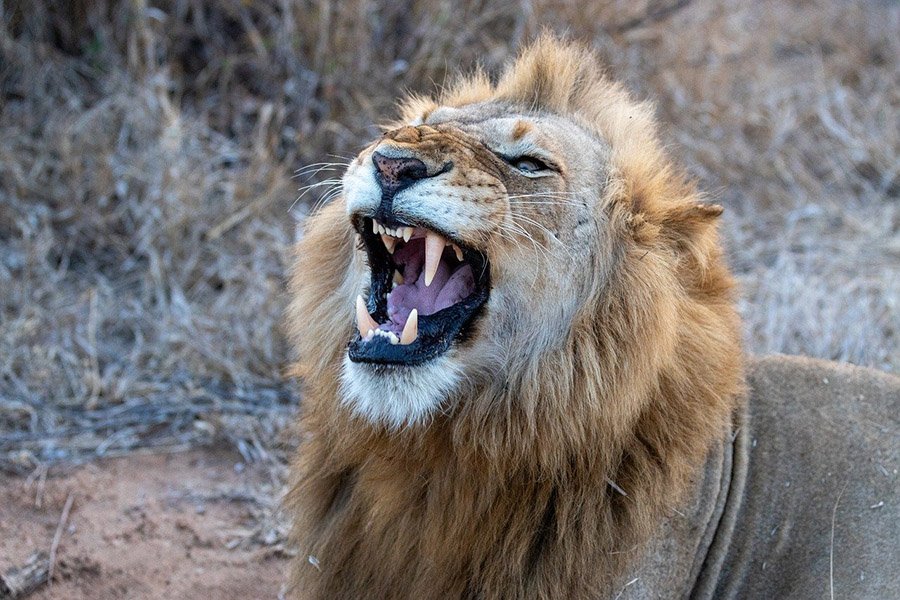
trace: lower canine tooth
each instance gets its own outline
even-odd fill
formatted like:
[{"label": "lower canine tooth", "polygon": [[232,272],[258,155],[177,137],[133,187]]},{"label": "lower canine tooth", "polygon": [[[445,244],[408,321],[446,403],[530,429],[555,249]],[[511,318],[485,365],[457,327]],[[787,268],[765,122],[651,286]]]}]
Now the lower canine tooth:
[{"label": "lower canine tooth", "polygon": [[378,329],[378,325],[369,314],[364,301],[361,295],[359,295],[356,301],[357,323],[359,333],[361,337],[365,339],[372,331]]},{"label": "lower canine tooth", "polygon": [[418,328],[417,326],[418,316],[417,309],[413,309],[410,313],[404,326],[400,339],[400,344],[405,345],[411,344],[417,337]]}]

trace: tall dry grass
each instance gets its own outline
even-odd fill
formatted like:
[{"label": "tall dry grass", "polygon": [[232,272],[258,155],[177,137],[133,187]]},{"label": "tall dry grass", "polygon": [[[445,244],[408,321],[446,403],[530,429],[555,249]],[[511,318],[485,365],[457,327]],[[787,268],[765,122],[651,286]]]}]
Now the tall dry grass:
[{"label": "tall dry grass", "polygon": [[285,0],[0,1],[0,432],[0,464],[24,470],[42,461],[227,440],[252,459],[279,453],[278,437],[298,400],[280,374],[289,352],[278,326],[284,300],[283,281],[295,224],[316,194],[293,206],[299,186],[338,175],[327,170],[298,180],[292,174],[311,163],[346,161],[390,114],[394,99],[406,90],[426,91],[477,62],[493,71],[544,26],[589,42],[601,50],[613,72],[640,96],[654,99],[672,151],[726,209],[726,242],[744,291],[742,305],[750,350],[803,353],[890,369],[900,366],[900,211],[900,118],[900,5],[887,1],[746,2],[669,0],[662,2],[497,1],[347,2]]}]

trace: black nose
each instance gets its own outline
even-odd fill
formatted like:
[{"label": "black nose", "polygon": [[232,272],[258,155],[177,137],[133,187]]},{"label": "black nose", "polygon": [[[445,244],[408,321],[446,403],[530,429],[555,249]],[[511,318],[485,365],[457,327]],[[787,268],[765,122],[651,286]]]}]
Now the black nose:
[{"label": "black nose", "polygon": [[420,160],[416,158],[390,158],[376,151],[373,155],[373,162],[376,168],[376,176],[381,186],[383,191],[394,193],[418,180],[428,177],[426,165]]}]

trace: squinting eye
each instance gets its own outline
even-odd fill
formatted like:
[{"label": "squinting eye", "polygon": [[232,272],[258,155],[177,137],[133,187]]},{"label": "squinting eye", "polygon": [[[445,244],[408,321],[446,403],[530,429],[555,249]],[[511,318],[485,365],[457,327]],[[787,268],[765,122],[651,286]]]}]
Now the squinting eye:
[{"label": "squinting eye", "polygon": [[531,157],[520,157],[511,160],[510,162],[514,167],[523,172],[530,173],[548,169],[548,166],[539,160]]}]

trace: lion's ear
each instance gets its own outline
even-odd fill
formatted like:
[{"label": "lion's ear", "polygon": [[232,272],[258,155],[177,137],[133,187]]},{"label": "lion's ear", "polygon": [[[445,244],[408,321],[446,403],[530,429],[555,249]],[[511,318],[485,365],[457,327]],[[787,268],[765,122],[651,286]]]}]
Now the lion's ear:
[{"label": "lion's ear", "polygon": [[700,234],[706,230],[709,226],[714,224],[724,211],[723,205],[715,204],[707,204],[696,202],[685,202],[667,208],[662,216],[661,225],[683,236],[689,237]]},{"label": "lion's ear", "polygon": [[695,210],[703,214],[704,217],[710,220],[720,217],[724,212],[724,206],[717,204],[698,204],[694,206]]},{"label": "lion's ear", "polygon": [[686,203],[675,206],[670,214],[674,213],[673,215],[676,220],[689,221],[693,221],[705,223],[711,222],[723,214],[724,210],[724,206],[717,204],[693,203]]}]

